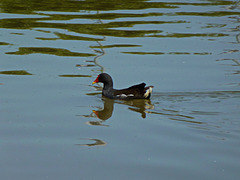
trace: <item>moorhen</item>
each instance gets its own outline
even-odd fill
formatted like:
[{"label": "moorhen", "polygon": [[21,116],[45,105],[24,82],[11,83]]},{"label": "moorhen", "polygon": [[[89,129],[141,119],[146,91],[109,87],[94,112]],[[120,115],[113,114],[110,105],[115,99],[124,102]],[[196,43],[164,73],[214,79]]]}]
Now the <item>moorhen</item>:
[{"label": "moorhen", "polygon": [[138,84],[125,89],[122,89],[118,90],[113,88],[113,81],[110,75],[106,73],[103,73],[99,74],[95,81],[94,80],[93,84],[100,82],[104,84],[102,92],[102,95],[111,99],[121,99],[125,100],[132,99],[149,99],[151,95],[153,86],[151,86],[145,87],[146,84],[144,83]]}]

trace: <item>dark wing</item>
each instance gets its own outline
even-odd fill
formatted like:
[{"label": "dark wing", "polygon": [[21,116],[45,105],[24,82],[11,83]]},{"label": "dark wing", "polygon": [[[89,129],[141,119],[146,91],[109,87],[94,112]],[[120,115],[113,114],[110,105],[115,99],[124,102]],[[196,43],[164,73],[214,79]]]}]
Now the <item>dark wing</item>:
[{"label": "dark wing", "polygon": [[145,83],[140,83],[142,84],[138,84],[125,89],[117,90],[114,91],[114,96],[117,98],[124,99],[128,99],[143,98],[144,96],[144,89],[146,85]]},{"label": "dark wing", "polygon": [[130,89],[135,89],[141,91],[143,91],[145,86],[147,85],[145,83],[141,83],[141,84],[134,85],[126,89],[132,90]]}]

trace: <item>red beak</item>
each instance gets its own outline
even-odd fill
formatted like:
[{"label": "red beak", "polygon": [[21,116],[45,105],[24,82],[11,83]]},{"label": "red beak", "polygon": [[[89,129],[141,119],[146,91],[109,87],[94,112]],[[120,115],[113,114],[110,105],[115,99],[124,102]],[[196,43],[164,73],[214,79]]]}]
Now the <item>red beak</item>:
[{"label": "red beak", "polygon": [[93,84],[100,82],[98,80],[98,76],[95,80],[95,81],[92,82],[92,84]]}]

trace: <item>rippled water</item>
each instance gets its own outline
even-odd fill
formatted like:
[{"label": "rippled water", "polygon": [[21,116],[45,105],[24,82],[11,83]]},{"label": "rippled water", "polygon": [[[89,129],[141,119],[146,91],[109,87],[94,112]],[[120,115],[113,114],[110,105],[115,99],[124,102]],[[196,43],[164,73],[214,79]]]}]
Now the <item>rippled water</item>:
[{"label": "rippled water", "polygon": [[[240,1],[189,0],[181,1],[101,1],[50,0],[46,1],[2,0],[0,4],[0,153],[0,179],[185,179],[218,179],[222,180],[239,179],[240,155],[240,84],[239,80],[240,68],[239,48],[240,38]],[[154,85],[154,91],[151,100],[137,100],[129,101],[111,100],[101,97],[101,86],[92,86],[91,83],[100,72],[107,72],[113,76],[115,88],[122,88],[145,81],[148,85]]]}]

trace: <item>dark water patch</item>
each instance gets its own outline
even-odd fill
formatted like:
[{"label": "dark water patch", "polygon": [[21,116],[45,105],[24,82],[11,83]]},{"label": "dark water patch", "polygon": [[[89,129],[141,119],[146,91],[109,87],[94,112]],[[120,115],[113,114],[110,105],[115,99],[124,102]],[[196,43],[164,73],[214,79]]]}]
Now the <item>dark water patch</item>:
[{"label": "dark water patch", "polygon": [[138,45],[126,44],[112,44],[114,45],[110,45],[96,46],[90,46],[90,48],[107,48],[122,47],[142,47],[142,45]]},{"label": "dark water patch", "polygon": [[113,22],[107,23],[107,25],[115,27],[132,27],[136,25],[154,24],[166,24],[181,23],[191,23],[187,21],[120,21],[118,22]]},{"label": "dark water patch", "polygon": [[36,39],[43,40],[60,40],[58,39],[65,40],[73,40],[88,41],[104,41],[104,39],[97,38],[93,38],[80,36],[69,35],[61,33],[55,32],[53,33],[59,37],[57,38],[48,38],[40,37],[36,37]]},{"label": "dark water patch", "polygon": [[66,40],[74,40],[89,41],[104,41],[104,39],[98,38],[94,38],[90,37],[92,38],[89,37],[77,36],[64,34],[62,33],[55,32],[53,33],[59,37],[59,39]]},{"label": "dark water patch", "polygon": [[230,5],[225,7],[227,9],[231,10],[236,9],[240,9],[240,2],[238,1],[239,2],[235,2],[231,4]]},{"label": "dark water patch", "polygon": [[[47,19],[56,20],[65,20],[80,19],[84,19],[101,20],[109,20],[121,18],[135,18],[140,17],[138,18],[145,17],[158,16],[162,16],[165,14],[163,13],[112,13],[100,12],[93,14],[83,14],[79,15],[59,14],[49,14],[46,12],[42,12],[39,14],[43,15],[47,15],[50,17]],[[166,21],[151,21],[154,22],[162,22],[164,23]],[[119,23],[121,22],[117,22],[115,23]],[[131,23],[131,22],[132,21],[128,22]],[[137,22],[139,22],[138,20]],[[114,23],[113,21],[112,23]]]},{"label": "dark water patch", "polygon": [[0,71],[0,74],[9,75],[34,75],[24,70],[14,70],[12,71]]},{"label": "dark water patch", "polygon": [[11,33],[9,34],[20,35],[24,35],[24,33]]},{"label": "dark water patch", "polygon": [[72,75],[69,74],[65,75],[59,75],[59,77],[93,77],[90,75]]},{"label": "dark water patch", "polygon": [[72,52],[66,49],[56,48],[39,47],[20,47],[18,51],[14,52],[6,52],[6,54],[17,55],[25,55],[38,53],[43,54],[47,54],[59,56],[78,56],[82,57],[95,56],[95,54],[86,53],[82,53]]},{"label": "dark water patch", "polygon": [[100,35],[106,36],[123,37],[144,37],[149,35],[147,34],[157,34],[163,32],[159,30],[121,30],[105,29],[101,29],[103,30],[99,30],[98,33]]},{"label": "dark water patch", "polygon": [[[29,29],[42,27],[49,28],[53,28],[66,29],[70,31],[82,34],[97,35],[105,35],[119,37],[144,37],[142,36],[155,37],[163,38],[170,37],[175,38],[198,37],[219,37],[228,36],[228,34],[220,33],[167,33],[166,35],[158,34],[164,32],[161,30],[128,30],[130,31],[122,30],[116,30],[113,28],[130,27],[140,24],[151,24],[174,23],[188,23],[185,21],[166,21],[168,22],[160,21],[133,21],[113,22],[102,24],[69,24],[65,22],[63,23],[53,23],[54,22],[55,19],[49,18],[27,18],[21,19],[15,18],[17,19],[4,19],[0,20],[1,26],[2,28],[23,29]],[[63,33],[55,33],[60,39],[69,40],[77,40],[96,41],[96,40],[100,41],[105,40],[100,38],[93,38],[77,36],[62,34]],[[53,22],[43,22],[51,20]]]},{"label": "dark water patch", "polygon": [[[136,25],[153,24],[161,24],[184,23],[191,23],[188,21],[177,20],[169,21],[123,21],[103,23],[91,24],[79,24],[75,23],[75,24],[66,23],[66,19],[80,19],[78,18],[90,19],[94,17],[87,17],[90,16],[100,16],[100,12],[95,14],[87,15],[54,15],[50,14],[49,17],[35,18],[16,18],[4,19],[0,20],[1,26],[4,28],[25,29],[40,28],[38,27],[53,28],[66,29],[70,31],[83,34],[96,35],[110,36],[121,37],[141,37],[145,36],[152,37],[163,37],[161,38],[168,37],[180,38],[189,37],[217,37],[228,36],[227,34],[221,33],[169,33],[165,35],[161,35],[162,30],[128,30],[130,31],[122,30],[117,30],[113,28],[132,27]],[[53,33],[61,39],[68,40],[77,40],[96,41],[96,40],[100,41],[105,40],[100,38],[93,38],[69,35],[64,34],[57,32]],[[118,18],[128,17],[133,17],[133,16],[137,17],[141,15],[144,17],[153,16],[162,16],[163,14],[154,13],[140,14],[126,14],[118,14]],[[38,39],[45,40],[56,40],[52,39],[39,37]],[[111,13],[109,14],[104,14],[105,16],[109,15],[112,19],[113,17]],[[97,17],[95,18],[103,20],[105,18]],[[59,20],[63,20],[65,22],[59,23]],[[57,20],[58,22],[53,22]]]},{"label": "dark water patch", "polygon": [[89,143],[85,142],[87,143],[75,144],[77,145],[90,147],[93,146],[104,146],[108,144],[104,141],[99,139],[85,138],[81,138],[81,141],[92,141],[92,143]]},{"label": "dark water patch", "polygon": [[0,45],[12,45],[12,44],[4,42],[0,42]]},{"label": "dark water patch", "polygon": [[232,1],[227,1],[223,0],[225,1],[218,1],[206,2],[208,1],[204,2],[172,2],[168,3],[171,4],[179,6],[185,5],[196,6],[212,6],[227,5],[232,5]]},{"label": "dark water patch", "polygon": [[49,41],[57,40],[60,38],[45,38],[41,37],[37,37],[34,39],[43,40],[49,40],[47,41],[51,40]]},{"label": "dark water patch", "polygon": [[222,53],[222,54],[226,54],[224,53],[229,54],[239,52],[240,50],[236,49],[227,49],[223,52]]},{"label": "dark water patch", "polygon": [[210,23],[206,24],[208,25],[201,27],[204,28],[223,28],[224,27],[228,25],[226,24],[222,24]]},{"label": "dark water patch", "polygon": [[233,74],[238,74],[236,75],[240,74],[240,70],[237,70],[236,72],[235,70]]},{"label": "dark water patch", "polygon": [[171,52],[167,53],[169,54],[172,55],[170,54],[177,55],[190,55],[190,53],[186,52]]},{"label": "dark water patch", "polygon": [[157,8],[164,8],[171,9],[176,8],[178,7],[173,4],[161,2],[151,2],[144,0],[133,1],[129,0],[120,0],[116,3],[117,2],[113,0],[107,1],[90,0],[82,1],[70,1],[66,0],[60,1],[62,2],[57,4],[55,0],[46,0],[40,1],[34,0],[27,3],[23,0],[19,0],[16,4],[16,1],[12,0],[2,0],[1,3],[2,12],[8,13],[31,14],[35,13],[37,11],[49,11],[72,12],[79,12],[79,10],[88,11],[98,11],[121,10],[134,10],[138,9]]},{"label": "dark water patch", "polygon": [[76,64],[76,67],[80,67],[78,68],[83,67],[93,67],[97,65],[89,64],[86,65]]},{"label": "dark water patch", "polygon": [[35,31],[46,33],[51,33],[51,31],[40,29],[35,29]]},{"label": "dark water patch", "polygon": [[13,0],[2,0],[1,3],[2,12],[8,13],[31,14],[35,13],[37,11],[47,11],[70,12],[79,12],[79,10],[84,11],[98,11],[121,10],[136,10],[143,9],[156,8],[175,9],[180,7],[178,6],[185,6],[189,5],[194,6],[209,6],[230,5],[234,4],[230,1],[224,1],[202,2],[152,2],[144,0],[133,1],[129,0],[121,0],[117,2],[113,0],[107,1],[90,0],[82,1],[74,1],[62,0],[61,3],[58,3],[54,0],[43,0],[41,1],[33,0],[27,3],[23,0],[19,0],[17,3]]},{"label": "dark water patch", "polygon": [[207,52],[202,52],[198,53],[192,53],[195,55],[211,55],[213,53]]},{"label": "dark water patch", "polygon": [[[26,19],[6,19],[0,20],[0,23],[2,28],[18,29],[28,29],[44,27],[45,28],[53,28],[66,29],[70,31],[82,34],[97,35],[107,36],[122,37],[143,37],[147,36],[151,36],[147,34],[157,34],[163,32],[160,30],[116,30],[112,28],[119,28],[123,26],[124,24],[124,27],[132,26],[132,24],[130,23],[117,23],[95,24],[72,24],[62,23],[44,22],[44,20],[49,20],[46,18],[39,19],[39,18],[34,19],[30,18]],[[75,38],[75,40],[78,40],[78,37],[69,36],[65,36],[58,33],[57,35],[64,39],[64,38],[71,39]],[[90,40],[92,41],[97,39],[93,39],[83,38],[85,40]],[[103,40],[104,39],[100,39],[96,38],[99,40]],[[42,22],[38,21],[41,20]],[[79,40],[81,39],[80,37]]]},{"label": "dark water patch", "polygon": [[[5,28],[18,29],[30,29],[34,27],[42,27],[42,23],[40,22],[36,22],[39,20],[43,20],[40,18],[11,18],[9,19],[2,19],[0,20],[1,28]],[[19,35],[24,35],[21,33],[13,33]]]}]

